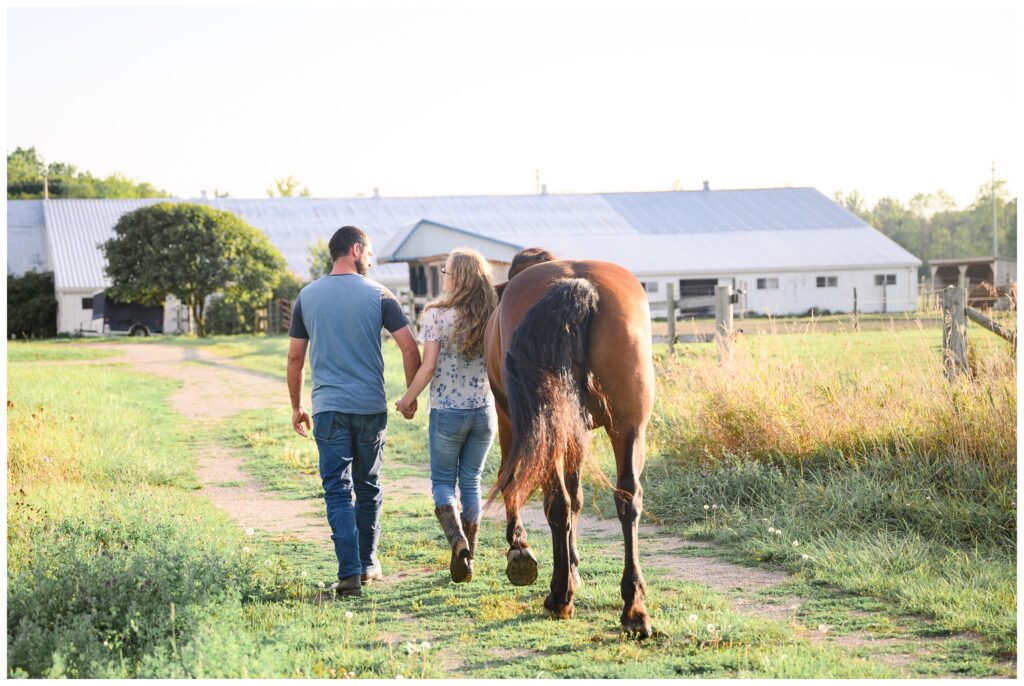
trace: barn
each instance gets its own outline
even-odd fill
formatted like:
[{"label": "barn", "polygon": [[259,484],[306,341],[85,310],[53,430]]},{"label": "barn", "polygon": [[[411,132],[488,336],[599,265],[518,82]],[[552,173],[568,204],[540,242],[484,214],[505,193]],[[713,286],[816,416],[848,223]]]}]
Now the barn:
[{"label": "barn", "polygon": [[[752,314],[792,315],[813,309],[843,312],[853,309],[855,288],[861,312],[896,312],[916,310],[919,259],[813,188],[760,189],[506,196],[233,199],[227,198],[192,200],[235,213],[265,233],[285,257],[291,270],[305,277],[310,269],[308,245],[346,223],[362,227],[372,239],[379,260],[370,275],[396,291],[409,289],[421,295],[435,295],[440,285],[438,268],[452,248],[465,245],[480,250],[495,264],[499,282],[514,253],[523,247],[545,247],[560,257],[614,261],[627,267],[642,281],[653,303],[662,302],[669,283],[680,297],[700,300],[721,283],[745,291],[740,307]],[[112,236],[112,228],[124,213],[161,200],[63,200],[8,201],[8,274],[19,274],[31,269],[54,271],[60,313],[58,330],[63,334],[93,330],[88,297],[109,285],[98,245]]]}]

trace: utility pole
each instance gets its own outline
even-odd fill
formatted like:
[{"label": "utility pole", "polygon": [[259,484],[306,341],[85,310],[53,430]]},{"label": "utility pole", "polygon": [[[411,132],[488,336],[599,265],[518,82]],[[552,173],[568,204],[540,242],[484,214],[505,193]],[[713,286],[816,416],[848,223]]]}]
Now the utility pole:
[{"label": "utility pole", "polygon": [[997,258],[997,230],[996,207],[995,182],[995,163],[993,159],[992,168],[992,184],[991,188],[992,202],[993,231],[992,238],[992,246],[993,258]]}]

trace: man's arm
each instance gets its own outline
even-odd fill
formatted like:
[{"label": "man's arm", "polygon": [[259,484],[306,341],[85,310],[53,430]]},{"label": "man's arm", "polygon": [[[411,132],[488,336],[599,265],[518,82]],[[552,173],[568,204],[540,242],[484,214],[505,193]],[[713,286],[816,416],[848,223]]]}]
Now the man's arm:
[{"label": "man's arm", "polygon": [[[421,364],[421,357],[418,345],[408,326],[406,326],[393,332],[392,335],[401,350],[403,358],[403,364],[407,386],[411,384]],[[411,412],[415,414],[416,408],[416,404],[414,400],[411,406]]]},{"label": "man's arm", "polygon": [[289,346],[287,366],[287,380],[293,413],[292,422],[293,428],[300,436],[308,437],[308,432],[311,428],[311,421],[309,415],[301,405],[304,364],[309,341],[305,338],[299,338],[291,337]]}]

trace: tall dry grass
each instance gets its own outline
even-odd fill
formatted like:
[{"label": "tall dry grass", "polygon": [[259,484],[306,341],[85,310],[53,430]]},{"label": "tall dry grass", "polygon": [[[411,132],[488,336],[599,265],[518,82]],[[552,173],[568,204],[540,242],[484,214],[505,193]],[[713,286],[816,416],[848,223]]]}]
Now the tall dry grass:
[{"label": "tall dry grass", "polygon": [[904,336],[899,343],[873,353],[860,347],[866,334],[829,334],[832,343],[824,349],[816,344],[801,352],[802,341],[738,340],[730,360],[720,366],[708,357],[689,353],[657,360],[658,396],[651,432],[655,452],[694,464],[711,464],[730,454],[757,460],[795,462],[826,453],[856,461],[857,456],[883,451],[896,458],[910,454],[935,455],[983,464],[999,471],[1016,466],[1016,363],[1009,345],[973,344],[970,349],[971,379],[964,376],[952,384],[946,380],[933,335],[923,331],[918,335]]}]

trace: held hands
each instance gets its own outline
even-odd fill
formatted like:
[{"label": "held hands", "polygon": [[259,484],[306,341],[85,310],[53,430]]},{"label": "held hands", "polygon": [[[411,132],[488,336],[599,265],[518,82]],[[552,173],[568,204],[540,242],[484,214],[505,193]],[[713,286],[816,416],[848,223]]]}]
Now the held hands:
[{"label": "held hands", "polygon": [[396,403],[395,408],[402,414],[405,419],[409,420],[413,419],[417,409],[417,401],[415,398],[409,399],[407,394],[402,396]]},{"label": "held hands", "polygon": [[300,406],[294,409],[293,408],[292,425],[296,433],[303,437],[308,437],[308,433],[311,429],[311,421],[308,412]]}]

